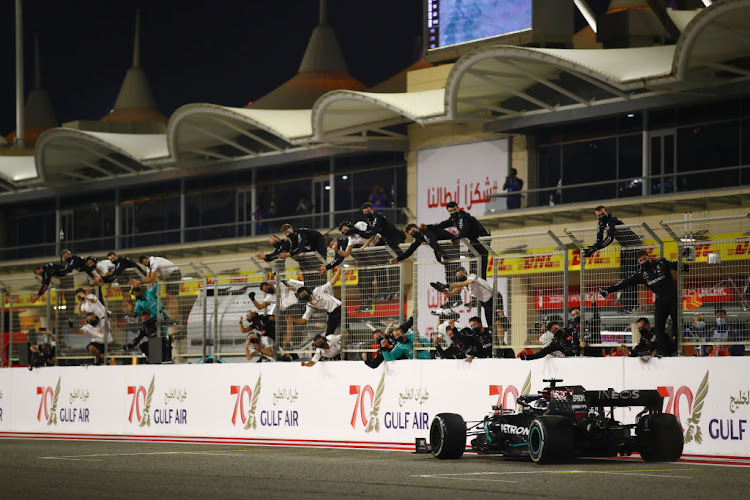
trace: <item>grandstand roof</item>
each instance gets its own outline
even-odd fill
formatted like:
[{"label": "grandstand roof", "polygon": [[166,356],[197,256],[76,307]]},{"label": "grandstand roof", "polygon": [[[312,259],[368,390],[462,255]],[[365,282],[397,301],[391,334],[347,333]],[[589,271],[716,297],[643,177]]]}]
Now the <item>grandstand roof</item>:
[{"label": "grandstand roof", "polygon": [[396,150],[408,148],[406,137],[390,127],[403,123],[470,122],[484,123],[489,130],[504,130],[571,112],[579,118],[590,112],[603,114],[617,106],[644,109],[667,96],[685,95],[695,100],[695,93],[727,84],[746,84],[750,76],[746,63],[750,53],[750,0],[725,0],[693,13],[670,13],[682,33],[677,45],[640,48],[590,50],[529,48],[495,45],[481,47],[460,58],[453,66],[444,89],[407,93],[379,93],[345,90],[329,91],[317,99],[311,109],[290,109],[274,110],[226,107],[209,104],[189,104],[178,109],[170,119],[166,136],[141,138],[124,134],[73,134],[57,128],[42,135],[36,150],[36,163],[40,181],[76,177],[77,159],[88,161],[87,178],[98,178],[95,170],[108,177],[132,174],[122,163],[134,171],[208,163],[277,155],[282,163],[287,152],[329,144],[356,144],[361,147],[390,147]]}]

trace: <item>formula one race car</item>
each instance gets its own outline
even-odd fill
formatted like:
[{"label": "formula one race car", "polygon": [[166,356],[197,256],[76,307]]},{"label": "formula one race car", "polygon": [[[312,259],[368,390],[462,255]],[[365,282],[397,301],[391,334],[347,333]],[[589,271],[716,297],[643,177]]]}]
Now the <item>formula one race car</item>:
[{"label": "formula one race car", "polygon": [[[511,457],[529,457],[536,463],[562,462],[577,457],[594,457],[627,456],[637,451],[645,461],[676,461],[682,456],[683,438],[681,425],[674,415],[662,413],[663,397],[655,390],[628,390],[617,392],[613,389],[588,391],[581,386],[556,386],[562,379],[543,379],[551,384],[537,395],[522,395],[517,398],[518,412],[493,405],[493,412],[480,421],[465,422],[460,414],[440,413],[433,419],[430,429],[430,447],[434,456],[441,459],[458,459],[465,452],[467,437],[471,437],[471,450],[482,454],[498,454]],[[623,424],[615,420],[613,415],[615,407],[643,406],[644,410],[637,415],[634,424]]]}]

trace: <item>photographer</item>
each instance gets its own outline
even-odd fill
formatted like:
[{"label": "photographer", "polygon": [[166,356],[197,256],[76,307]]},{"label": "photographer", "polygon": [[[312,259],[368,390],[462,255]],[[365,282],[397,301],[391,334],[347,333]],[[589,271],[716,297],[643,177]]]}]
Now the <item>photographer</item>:
[{"label": "photographer", "polygon": [[72,321],[68,318],[68,324],[71,329],[72,333],[82,335],[88,335],[91,341],[87,346],[90,353],[95,359],[95,364],[99,365],[103,364],[103,354],[105,351],[105,333],[107,336],[107,342],[112,342],[111,334],[103,328],[99,319],[94,313],[88,313],[86,317],[87,323],[80,328],[75,328]]},{"label": "photographer", "polygon": [[[259,332],[262,336],[275,340],[275,316],[272,316],[259,314],[253,311],[248,311],[245,318],[240,317],[239,324],[241,332],[246,334],[255,331]],[[248,326],[243,326],[246,321]]]},{"label": "photographer", "polygon": [[[142,326],[138,331],[136,337],[131,343],[124,346],[122,350],[127,351],[133,350],[137,345],[142,352],[148,359],[149,353],[149,339],[158,337],[158,333],[156,319],[151,317],[150,313],[144,310],[141,314]],[[162,337],[162,362],[171,360],[171,343],[169,337]],[[146,342],[140,342],[145,338]]]},{"label": "photographer", "polygon": [[29,369],[46,366],[54,366],[56,362],[55,355],[55,347],[49,343],[46,342],[42,344],[30,346],[30,356]]},{"label": "photographer", "polygon": [[369,355],[366,353],[362,353],[362,358],[366,365],[372,368],[376,368],[385,360],[382,353],[384,350],[389,351],[396,342],[395,337],[392,336],[388,330],[384,334],[380,329],[376,329],[373,333],[373,352]]},{"label": "photographer", "polygon": [[75,290],[75,294],[78,301],[77,308],[77,312],[81,315],[85,315],[89,313],[95,314],[101,324],[103,324],[106,318],[106,310],[104,306],[92,292],[87,294],[83,288],[79,288]]},{"label": "photographer", "polygon": [[275,361],[273,340],[265,335],[260,335],[256,332],[252,332],[248,336],[245,343],[245,350],[247,361],[253,361],[256,357],[258,362],[271,362]]},{"label": "photographer", "polygon": [[450,342],[447,348],[443,348],[440,344],[440,338],[437,336],[433,337],[433,341],[437,354],[440,359],[466,359],[466,347],[464,344],[465,339],[460,334],[458,329],[450,326],[445,328],[445,333]]},{"label": "photographer", "polygon": [[530,360],[542,358],[549,355],[556,357],[576,356],[580,349],[574,344],[572,335],[567,331],[560,327],[559,323],[553,322],[548,325],[548,331],[552,337],[550,342],[538,352],[534,354],[527,354],[522,352],[519,356],[522,360]]}]

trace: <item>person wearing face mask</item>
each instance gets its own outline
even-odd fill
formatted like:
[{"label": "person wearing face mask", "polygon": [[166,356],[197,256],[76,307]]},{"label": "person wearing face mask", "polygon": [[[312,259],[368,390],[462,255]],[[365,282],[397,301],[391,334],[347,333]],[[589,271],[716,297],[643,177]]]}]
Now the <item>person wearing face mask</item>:
[{"label": "person wearing face mask", "polygon": [[449,342],[448,346],[444,348],[440,342],[440,337],[436,335],[433,339],[433,342],[438,358],[443,359],[466,359],[466,346],[464,345],[467,340],[459,333],[459,329],[454,327],[448,326],[445,330],[445,334]]},{"label": "person wearing face mask", "polygon": [[453,226],[458,232],[457,239],[468,239],[477,252],[481,256],[481,260],[479,273],[484,280],[486,277],[489,251],[479,241],[480,237],[490,236],[490,234],[478,220],[467,212],[460,209],[457,202],[451,201],[445,206],[449,214],[448,219],[438,224],[438,228],[443,229]]},{"label": "person wearing face mask", "polygon": [[85,334],[89,336],[91,341],[87,346],[90,353],[95,359],[95,364],[99,365],[103,364],[103,354],[105,351],[105,333],[107,336],[106,342],[112,342],[111,334],[106,330],[94,313],[88,313],[86,317],[86,323],[79,328],[73,327],[73,323],[69,318],[68,324],[71,329],[72,333],[81,335]]},{"label": "person wearing face mask", "polygon": [[132,287],[130,292],[134,299],[130,302],[129,306],[131,310],[131,315],[139,318],[144,311],[149,313],[150,317],[156,318],[157,312],[157,300],[156,293],[158,288],[154,285],[151,286],[141,285],[140,286]]},{"label": "person wearing face mask", "polygon": [[[693,343],[704,342],[709,335],[709,330],[706,323],[704,315],[701,313],[697,313],[693,315],[691,325],[687,326],[683,334],[683,341]],[[690,345],[684,345],[684,351],[687,356],[700,356],[704,355],[703,348],[698,344],[692,344]]]},{"label": "person wearing face mask", "polygon": [[471,342],[466,351],[467,356],[466,361],[471,363],[474,358],[492,358],[492,330],[483,326],[480,318],[475,316],[469,319],[470,330],[471,334],[465,336],[471,338]]},{"label": "person wearing face mask", "polygon": [[75,289],[75,294],[78,301],[77,311],[80,315],[84,316],[90,313],[94,313],[101,323],[103,323],[106,317],[106,310],[104,306],[93,293],[88,293],[82,288]]},{"label": "person wearing face mask", "polygon": [[437,282],[431,282],[430,285],[436,290],[444,294],[449,299],[460,294],[462,289],[466,288],[472,298],[477,300],[484,312],[485,320],[488,326],[493,324],[493,311],[497,308],[503,309],[503,300],[502,296],[498,291],[497,298],[497,304],[494,299],[492,285],[482,278],[474,274],[468,274],[464,267],[458,267],[455,272],[456,282],[448,284]]},{"label": "person wearing face mask", "polygon": [[638,328],[640,338],[638,343],[630,352],[629,357],[640,357],[652,355],[656,349],[656,345],[654,342],[654,331],[650,324],[649,319],[642,317],[636,321],[636,328]]},{"label": "person wearing face mask", "polygon": [[[637,267],[637,257],[638,247],[642,246],[642,241],[632,230],[625,228],[617,229],[617,226],[624,226],[623,222],[613,214],[609,214],[606,207],[600,205],[595,208],[595,214],[598,220],[597,227],[596,242],[582,252],[585,258],[591,257],[598,251],[610,245],[613,241],[617,241],[621,247],[620,254],[620,279],[626,279]],[[626,312],[634,312],[638,310],[637,295],[637,288],[625,290],[620,296],[620,301]]]},{"label": "person wearing face mask", "polygon": [[[419,349],[415,356],[414,349],[415,335],[412,330],[413,324],[413,317],[410,317],[406,322],[393,330],[393,336],[395,341],[391,349],[382,351],[383,356],[386,361],[393,361],[401,359],[430,359],[429,351],[425,349]],[[417,337],[417,341],[420,346],[427,347],[430,343],[422,337]],[[383,346],[388,341],[382,341]]]},{"label": "person wearing face mask", "polygon": [[[629,277],[618,282],[606,288],[600,288],[600,293],[604,298],[610,293],[623,289],[633,287],[639,284],[644,284],[656,295],[655,308],[655,323],[654,327],[656,338],[657,356],[676,356],[676,334],[678,298],[677,287],[670,271],[677,271],[677,262],[662,258],[653,261],[645,250],[640,250],[637,254],[638,270]],[[672,318],[672,334],[666,334],[666,324],[668,316]],[[689,271],[689,266],[683,263],[681,271],[685,272]]]},{"label": "person wearing face mask", "polygon": [[[523,360],[531,360],[543,358],[547,356],[556,357],[576,356],[579,352],[578,346],[574,344],[572,335],[568,331],[563,328],[557,322],[553,322],[548,325],[547,331],[543,336],[549,338],[549,343],[536,353],[530,354],[523,352],[518,357]],[[540,336],[540,340],[543,344],[544,342]]]},{"label": "person wearing face mask", "polygon": [[[148,359],[149,351],[149,344],[148,339],[157,337],[157,328],[156,319],[150,315],[148,311],[144,310],[140,315],[142,323],[141,327],[138,331],[136,336],[132,342],[122,347],[125,352],[135,349],[137,345],[142,352]],[[162,340],[162,361],[167,361],[171,360],[171,345],[169,337],[165,336]],[[144,337],[147,341],[143,342]]]},{"label": "person wearing face mask", "polygon": [[239,324],[241,333],[247,334],[253,331],[259,332],[261,336],[269,337],[271,340],[275,340],[275,316],[271,316],[257,313],[253,311],[248,311],[245,317],[240,317]]},{"label": "person wearing face mask", "polygon": [[319,335],[314,336],[313,343],[316,350],[311,360],[301,362],[301,365],[307,367],[312,367],[323,358],[331,360],[340,360],[342,334],[336,334]]},{"label": "person wearing face mask", "polygon": [[439,263],[444,264],[444,253],[438,244],[438,241],[449,240],[456,240],[456,236],[449,232],[434,225],[421,224],[418,226],[413,223],[406,225],[405,231],[413,238],[412,244],[401,254],[396,258],[390,259],[389,264],[395,264],[409,258],[417,249],[420,245],[424,244],[430,246],[433,250],[436,259]]},{"label": "person wearing face mask", "polygon": [[[298,254],[316,252],[324,262],[327,255],[327,249],[325,243],[325,239],[321,233],[316,230],[302,227],[296,228],[289,224],[285,224],[280,227],[281,232],[285,234],[289,241],[290,251],[278,254],[278,259],[294,258]],[[298,263],[303,274],[303,280],[311,286],[315,286],[322,285],[326,280],[318,274],[317,269],[320,262],[309,259],[299,259]]]},{"label": "person wearing face mask", "polygon": [[717,356],[744,355],[744,345],[727,345],[717,344],[720,342],[742,340],[739,332],[729,325],[726,310],[722,309],[716,309],[714,313],[715,317],[715,325],[711,330],[710,340],[714,344],[704,346],[705,355],[710,356]]},{"label": "person wearing face mask", "polygon": [[291,317],[287,319],[293,323],[306,325],[316,311],[321,311],[327,313],[327,318],[325,336],[333,335],[341,323],[341,301],[334,296],[333,285],[338,279],[341,273],[340,267],[335,270],[330,280],[323,285],[316,287],[311,291],[305,286],[296,289],[291,285],[288,287],[294,291],[299,302],[305,305],[305,312],[301,318]]}]

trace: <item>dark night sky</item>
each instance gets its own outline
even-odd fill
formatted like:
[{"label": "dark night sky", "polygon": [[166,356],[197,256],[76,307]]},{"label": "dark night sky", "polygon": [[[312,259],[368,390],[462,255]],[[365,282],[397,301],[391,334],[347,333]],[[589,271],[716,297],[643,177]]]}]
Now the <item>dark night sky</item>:
[{"label": "dark night sky", "polygon": [[[100,119],[111,109],[127,70],[132,62],[135,10],[141,6],[141,64],[149,78],[158,107],[167,117],[183,104],[202,102],[241,107],[272,90],[295,74],[313,29],[318,24],[318,0],[216,0],[198,3],[181,0],[24,0],[25,75],[27,92],[33,85],[33,37],[36,32],[40,39],[43,87],[49,92],[59,122],[81,119]],[[415,61],[419,53],[415,43],[422,31],[422,0],[379,0],[372,2],[357,0],[328,0],[328,20],[336,32],[351,74],[370,87],[400,71]],[[0,134],[5,135],[15,129],[15,39],[14,0],[0,1],[0,47],[2,64],[0,74]]]}]

